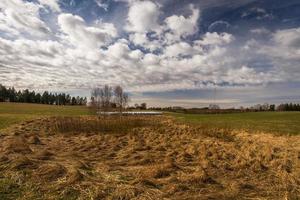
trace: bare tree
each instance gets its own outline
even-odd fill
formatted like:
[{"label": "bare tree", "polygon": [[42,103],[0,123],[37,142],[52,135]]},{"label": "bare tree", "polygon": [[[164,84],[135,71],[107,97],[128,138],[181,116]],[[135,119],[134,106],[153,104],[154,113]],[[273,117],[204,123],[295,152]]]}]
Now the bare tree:
[{"label": "bare tree", "polygon": [[100,110],[107,111],[108,111],[111,105],[112,101],[112,95],[113,97],[112,89],[110,86],[106,85],[102,88],[94,88],[91,93],[91,107],[95,109],[97,111],[102,111]]},{"label": "bare tree", "polygon": [[147,108],[147,104],[145,103],[141,103],[140,108],[142,110],[146,110]]},{"label": "bare tree", "polygon": [[94,88],[93,90],[92,88],[91,95],[91,100],[90,104],[93,109],[97,111],[99,111],[102,106],[101,95],[101,90],[103,89],[99,88]]},{"label": "bare tree", "polygon": [[135,103],[134,106],[137,110],[139,107],[140,107],[138,103]]},{"label": "bare tree", "polygon": [[110,110],[109,109],[111,106],[113,93],[112,92],[112,88],[110,86],[106,85],[105,85],[102,90],[101,95],[102,100],[103,104],[104,111]]},{"label": "bare tree", "polygon": [[117,86],[114,88],[114,92],[115,102],[118,109],[119,107],[119,112],[122,113],[123,108],[125,108],[128,103],[129,99],[128,95],[126,94],[121,86]]}]

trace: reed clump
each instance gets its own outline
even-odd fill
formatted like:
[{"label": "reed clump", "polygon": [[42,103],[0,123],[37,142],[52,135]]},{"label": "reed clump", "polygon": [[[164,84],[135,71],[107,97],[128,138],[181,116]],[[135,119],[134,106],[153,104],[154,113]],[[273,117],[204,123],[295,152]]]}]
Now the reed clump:
[{"label": "reed clump", "polygon": [[55,118],[54,123],[54,128],[57,132],[66,133],[89,133],[93,132],[112,133],[126,133],[135,128],[144,127],[148,126],[153,125],[153,121],[149,121],[143,117],[131,116],[103,116],[101,117],[63,117]]}]

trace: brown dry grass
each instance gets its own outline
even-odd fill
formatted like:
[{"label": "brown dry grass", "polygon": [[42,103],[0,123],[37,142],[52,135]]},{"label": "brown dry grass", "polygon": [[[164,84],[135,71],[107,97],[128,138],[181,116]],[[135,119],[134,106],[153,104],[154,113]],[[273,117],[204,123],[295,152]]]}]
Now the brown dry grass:
[{"label": "brown dry grass", "polygon": [[[112,118],[100,119],[89,117],[80,118],[49,118],[32,121],[9,130],[1,136],[0,149],[0,198],[5,199],[114,199],[118,200],[137,199],[289,199],[293,200],[300,199],[300,136],[277,136],[262,133],[252,134],[226,129],[217,129],[179,124],[166,117],[125,118],[115,120],[124,120],[118,125]],[[10,184],[13,189],[1,186],[1,183]],[[107,128],[110,123],[114,128]]]}]

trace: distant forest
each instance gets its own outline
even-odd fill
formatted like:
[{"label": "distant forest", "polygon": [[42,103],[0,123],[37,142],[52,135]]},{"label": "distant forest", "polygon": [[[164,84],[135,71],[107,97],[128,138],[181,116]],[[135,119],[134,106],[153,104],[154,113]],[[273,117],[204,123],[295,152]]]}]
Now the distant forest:
[{"label": "distant forest", "polygon": [[285,104],[280,104],[277,108],[278,111],[300,111],[300,104],[291,103],[287,103]]},{"label": "distant forest", "polygon": [[150,107],[147,109],[153,110],[164,111],[181,113],[192,114],[213,114],[220,113],[218,114],[232,113],[253,112],[265,112],[286,111],[300,111],[300,104],[298,103],[290,103],[280,104],[277,106],[274,104],[269,105],[267,103],[262,105],[260,104],[246,108],[245,107],[235,108],[220,109],[220,108],[216,109],[212,109],[208,107],[198,108],[185,108],[176,106],[174,107],[163,107],[165,108],[157,107]]},{"label": "distant forest", "polygon": [[18,91],[13,87],[6,88],[6,87],[0,84],[0,102],[9,102],[30,103],[44,104],[57,105],[86,105],[87,103],[87,98],[85,97],[73,97],[68,94],[64,93],[53,93],[46,91],[42,93],[40,93],[26,89],[21,91],[21,90]]}]

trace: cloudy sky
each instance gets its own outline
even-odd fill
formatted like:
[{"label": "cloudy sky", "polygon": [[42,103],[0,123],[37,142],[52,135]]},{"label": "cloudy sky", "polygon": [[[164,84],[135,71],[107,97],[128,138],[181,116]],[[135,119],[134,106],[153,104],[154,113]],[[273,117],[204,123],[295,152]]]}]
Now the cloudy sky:
[{"label": "cloudy sky", "polygon": [[146,101],[150,105],[177,105],[193,107],[204,106],[214,102],[226,107],[268,102],[300,102],[300,0],[149,0],[0,0],[0,83],[7,86],[13,86],[19,89],[26,88],[38,90],[65,91],[75,95],[89,95],[91,88],[107,84],[120,84],[130,92],[133,103]]}]

